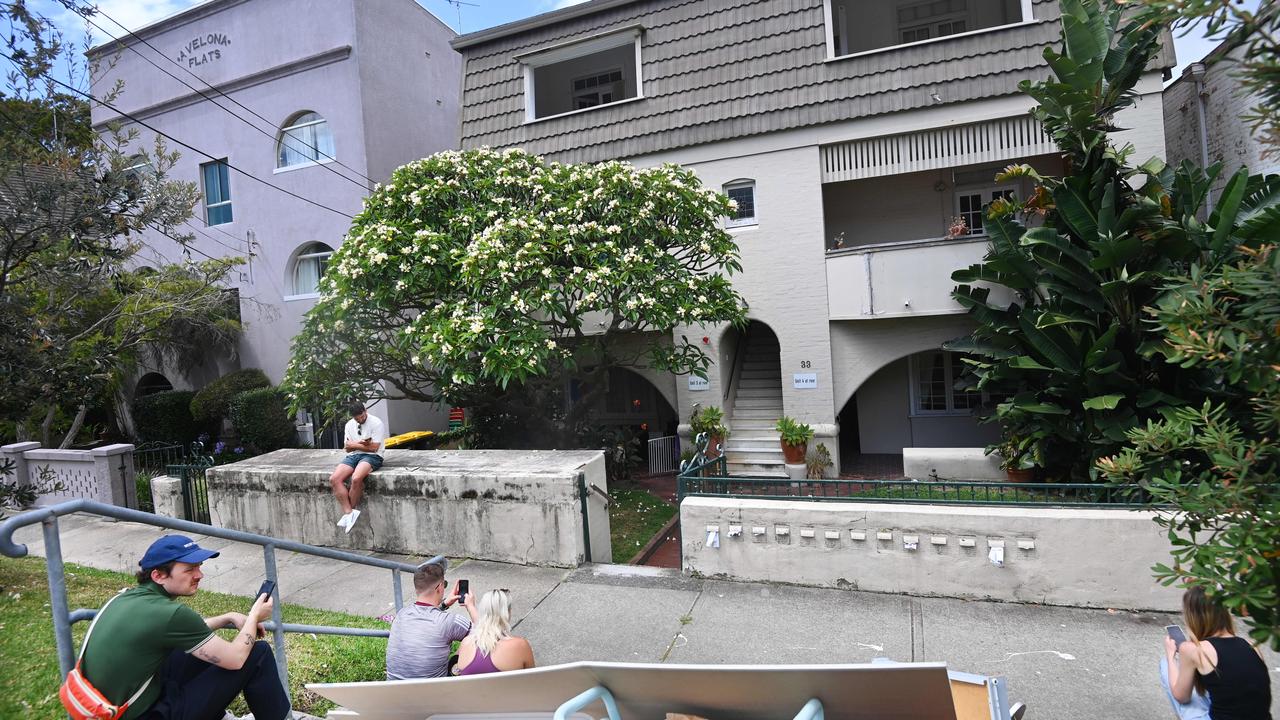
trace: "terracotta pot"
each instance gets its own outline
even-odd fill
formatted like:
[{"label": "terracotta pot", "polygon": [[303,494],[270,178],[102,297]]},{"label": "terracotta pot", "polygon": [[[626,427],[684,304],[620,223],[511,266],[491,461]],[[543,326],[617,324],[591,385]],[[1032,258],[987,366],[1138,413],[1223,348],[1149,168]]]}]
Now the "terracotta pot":
[{"label": "terracotta pot", "polygon": [[1011,469],[1006,469],[1007,481],[1013,483],[1025,483],[1034,481],[1034,469]]},{"label": "terracotta pot", "polygon": [[717,435],[710,435],[705,457],[709,460],[720,457],[722,453],[724,441],[724,437]]},{"label": "terracotta pot", "polygon": [[781,445],[783,451],[785,462],[789,464],[799,464],[804,463],[807,447],[806,443],[795,445],[789,444],[784,441]]}]

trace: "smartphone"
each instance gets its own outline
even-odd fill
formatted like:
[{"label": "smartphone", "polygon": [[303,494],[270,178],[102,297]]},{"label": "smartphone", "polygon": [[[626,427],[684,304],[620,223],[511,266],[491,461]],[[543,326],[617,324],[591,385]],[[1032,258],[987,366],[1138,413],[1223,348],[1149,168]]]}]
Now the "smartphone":
[{"label": "smartphone", "polygon": [[265,594],[269,596],[272,595],[276,586],[276,582],[272,580],[265,580],[259,589],[257,595],[255,596],[255,600]]},{"label": "smartphone", "polygon": [[1169,637],[1171,638],[1179,645],[1187,640],[1185,633],[1179,625],[1170,625],[1165,628]]},{"label": "smartphone", "polygon": [[469,591],[469,580],[465,579],[459,579],[457,585],[457,590],[459,598],[458,601],[459,604],[465,603],[466,597]]}]

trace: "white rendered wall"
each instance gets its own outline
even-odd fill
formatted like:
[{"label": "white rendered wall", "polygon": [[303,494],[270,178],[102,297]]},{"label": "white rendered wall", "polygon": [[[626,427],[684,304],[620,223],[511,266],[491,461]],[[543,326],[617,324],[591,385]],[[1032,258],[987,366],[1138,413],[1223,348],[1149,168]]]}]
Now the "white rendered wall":
[{"label": "white rendered wall", "polygon": [[[1169,563],[1171,546],[1163,530],[1152,521],[1154,513],[1121,509],[1075,509],[789,501],[686,497],[680,509],[684,571],[736,580],[781,582],[869,591],[1078,606],[1175,611],[1179,609],[1181,590],[1158,585],[1149,570],[1157,562]],[[996,566],[988,556],[993,545],[1003,545],[1002,565]],[[708,529],[718,531],[719,548],[707,545]],[[742,531],[736,538],[729,534],[735,526]]]}]

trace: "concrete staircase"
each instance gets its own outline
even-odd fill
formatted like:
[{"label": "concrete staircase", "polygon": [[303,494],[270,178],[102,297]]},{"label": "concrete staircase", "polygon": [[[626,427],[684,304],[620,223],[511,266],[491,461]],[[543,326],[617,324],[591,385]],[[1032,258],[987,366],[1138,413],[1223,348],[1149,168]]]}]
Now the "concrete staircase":
[{"label": "concrete staircase", "polygon": [[734,475],[772,476],[785,477],[784,457],[781,450],[779,434],[774,428],[783,411],[779,347],[776,337],[766,331],[748,334],[740,351],[745,353],[740,376],[734,390],[733,414],[728,423],[731,433],[726,443],[725,452],[729,473]]}]

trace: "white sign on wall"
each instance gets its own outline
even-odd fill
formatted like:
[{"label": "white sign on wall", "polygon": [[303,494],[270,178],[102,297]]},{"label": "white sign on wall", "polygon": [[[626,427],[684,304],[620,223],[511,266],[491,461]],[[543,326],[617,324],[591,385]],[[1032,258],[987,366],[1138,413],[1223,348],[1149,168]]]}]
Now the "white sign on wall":
[{"label": "white sign on wall", "polygon": [[689,391],[705,391],[709,389],[709,380],[705,378],[701,378],[696,376],[690,375],[688,378],[688,387]]},{"label": "white sign on wall", "polygon": [[797,389],[816,389],[818,386],[816,373],[795,373],[793,376],[793,386]]}]

